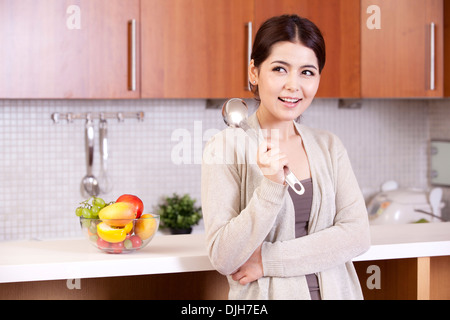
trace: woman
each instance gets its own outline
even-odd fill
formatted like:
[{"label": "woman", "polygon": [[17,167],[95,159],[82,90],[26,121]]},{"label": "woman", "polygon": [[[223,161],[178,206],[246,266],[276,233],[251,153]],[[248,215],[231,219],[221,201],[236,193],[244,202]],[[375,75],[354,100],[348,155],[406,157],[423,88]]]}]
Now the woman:
[{"label": "woman", "polygon": [[[362,299],[362,291],[351,259],[367,250],[370,244],[367,213],[364,200],[354,175],[345,148],[336,136],[328,132],[309,128],[294,121],[307,109],[316,94],[325,62],[325,44],[319,29],[309,20],[293,15],[270,18],[263,24],[255,37],[249,70],[250,81],[256,98],[260,103],[258,109],[248,120],[249,125],[265,138],[257,149],[235,142],[248,137],[243,130],[229,128],[214,136],[205,147],[202,168],[202,204],[209,257],[214,267],[229,279],[229,299]],[[286,165],[301,180],[306,190],[303,195],[295,194],[284,181],[284,172]]]}]

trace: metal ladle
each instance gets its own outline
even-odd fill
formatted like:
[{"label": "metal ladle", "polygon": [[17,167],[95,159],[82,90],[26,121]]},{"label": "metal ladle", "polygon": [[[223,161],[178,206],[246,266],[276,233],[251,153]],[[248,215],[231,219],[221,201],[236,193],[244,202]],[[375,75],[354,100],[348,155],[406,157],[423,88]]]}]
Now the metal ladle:
[{"label": "metal ladle", "polygon": [[[255,131],[247,124],[248,114],[248,109],[247,105],[244,100],[237,98],[233,98],[224,102],[222,109],[222,116],[224,121],[229,127],[236,128],[240,128],[244,130],[247,134],[251,131]],[[288,167],[285,167],[285,181],[297,194],[302,195],[305,191],[304,187],[297,177],[292,173]],[[259,136],[255,133],[256,137]]]},{"label": "metal ladle", "polygon": [[107,166],[109,153],[108,150],[108,128],[107,121],[101,114],[101,118],[99,124],[99,136],[100,158],[100,174],[98,178],[100,186],[100,191],[103,193],[109,193],[112,189],[112,185],[108,176],[108,171]]},{"label": "metal ladle", "polygon": [[83,177],[81,185],[81,193],[83,197],[96,196],[99,194],[99,187],[98,180],[94,177],[92,173],[92,169],[94,154],[94,128],[92,120],[88,116],[85,126],[85,138],[86,154],[87,174]]}]

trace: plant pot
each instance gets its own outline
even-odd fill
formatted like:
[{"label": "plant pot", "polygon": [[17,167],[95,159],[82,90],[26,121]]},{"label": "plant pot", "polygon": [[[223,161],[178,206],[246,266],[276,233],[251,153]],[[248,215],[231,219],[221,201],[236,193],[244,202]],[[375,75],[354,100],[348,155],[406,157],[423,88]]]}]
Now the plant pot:
[{"label": "plant pot", "polygon": [[170,228],[171,234],[175,235],[176,234],[190,234],[192,231],[192,227],[188,228]]}]

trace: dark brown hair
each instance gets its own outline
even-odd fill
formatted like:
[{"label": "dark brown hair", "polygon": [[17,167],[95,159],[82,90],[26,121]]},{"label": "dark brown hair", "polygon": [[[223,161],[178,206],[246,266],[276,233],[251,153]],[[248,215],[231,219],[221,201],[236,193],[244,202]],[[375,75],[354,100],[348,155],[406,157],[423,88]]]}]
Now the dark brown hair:
[{"label": "dark brown hair", "polygon": [[[254,61],[255,67],[259,68],[262,63],[266,60],[271,53],[272,46],[278,42],[287,41],[295,43],[298,42],[314,51],[318,61],[319,73],[320,74],[325,64],[326,56],[325,43],[321,32],[315,24],[309,20],[295,15],[282,15],[273,17],[263,23],[257,32],[253,45],[251,57]],[[258,98],[258,88],[250,83],[251,89]]]}]

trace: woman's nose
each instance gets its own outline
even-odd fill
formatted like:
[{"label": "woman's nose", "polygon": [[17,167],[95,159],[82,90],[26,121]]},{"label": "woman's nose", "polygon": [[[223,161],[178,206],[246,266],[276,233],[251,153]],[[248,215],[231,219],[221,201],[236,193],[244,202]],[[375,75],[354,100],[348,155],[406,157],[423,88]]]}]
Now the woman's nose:
[{"label": "woman's nose", "polygon": [[300,81],[297,76],[291,75],[287,78],[287,80],[285,84],[285,89],[292,92],[295,92],[300,90]]}]

